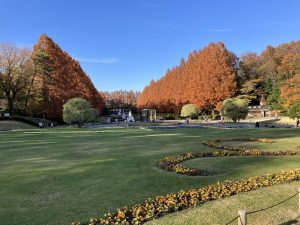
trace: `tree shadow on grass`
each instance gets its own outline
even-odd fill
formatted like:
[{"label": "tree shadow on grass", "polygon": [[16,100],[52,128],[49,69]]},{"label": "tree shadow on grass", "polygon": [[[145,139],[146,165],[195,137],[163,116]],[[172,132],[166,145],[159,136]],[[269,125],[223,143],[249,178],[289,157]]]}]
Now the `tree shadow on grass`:
[{"label": "tree shadow on grass", "polygon": [[296,218],[280,224],[278,225],[296,225],[300,224],[299,221],[300,216],[299,216]]},{"label": "tree shadow on grass", "polygon": [[[213,135],[212,136],[211,140],[213,140],[213,136],[218,136],[218,139],[223,138],[221,137],[228,138],[228,136],[239,137],[248,137],[267,138],[278,139],[289,138],[298,137],[300,132],[299,133],[299,129],[287,128],[268,128],[248,129],[239,128],[235,129],[230,129],[226,130],[222,129],[210,129],[208,134]],[[208,133],[207,130],[205,131]]]},{"label": "tree shadow on grass", "polygon": [[289,169],[297,168],[299,163],[300,157],[298,156],[232,156],[228,157],[221,157],[201,158],[197,158],[189,160],[183,163],[186,166],[190,168],[194,168],[198,169],[202,171],[209,171],[210,176],[206,178],[210,181],[215,179],[220,180],[233,180],[240,179],[244,177],[263,175],[270,173],[277,172]]}]

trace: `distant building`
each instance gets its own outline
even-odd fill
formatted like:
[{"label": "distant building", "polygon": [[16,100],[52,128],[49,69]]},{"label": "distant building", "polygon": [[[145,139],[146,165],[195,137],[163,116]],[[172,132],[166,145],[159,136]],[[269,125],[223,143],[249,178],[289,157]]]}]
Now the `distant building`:
[{"label": "distant building", "polygon": [[142,109],[141,112],[141,121],[144,122],[155,122],[156,120],[156,110],[154,109]]},{"label": "distant building", "polygon": [[109,111],[108,114],[110,115],[114,115],[120,117],[121,119],[123,115],[129,116],[128,115],[130,111],[130,109],[113,109]]},{"label": "distant building", "polygon": [[251,117],[277,117],[277,111],[275,110],[271,110],[270,106],[267,105],[267,102],[263,94],[260,100],[260,104],[255,106],[249,106],[249,111],[248,116]]}]

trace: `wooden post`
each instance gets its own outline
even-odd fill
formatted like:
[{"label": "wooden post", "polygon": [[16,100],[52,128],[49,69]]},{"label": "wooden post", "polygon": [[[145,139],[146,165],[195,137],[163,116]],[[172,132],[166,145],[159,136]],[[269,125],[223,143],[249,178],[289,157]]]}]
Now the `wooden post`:
[{"label": "wooden post", "polygon": [[299,197],[298,208],[299,206],[298,211],[299,215],[300,213],[300,186],[298,190],[299,191],[298,195]]},{"label": "wooden post", "polygon": [[246,210],[239,210],[238,212],[239,216],[238,221],[238,225],[247,225],[247,214]]}]

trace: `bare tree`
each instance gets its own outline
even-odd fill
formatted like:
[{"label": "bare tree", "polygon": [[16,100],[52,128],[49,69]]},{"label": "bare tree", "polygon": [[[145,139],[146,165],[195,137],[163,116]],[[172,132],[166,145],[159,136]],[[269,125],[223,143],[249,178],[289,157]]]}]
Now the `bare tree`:
[{"label": "bare tree", "polygon": [[14,104],[18,96],[22,94],[27,88],[30,83],[33,70],[30,62],[31,58],[31,52],[27,49],[22,48],[18,48],[14,45],[4,44],[0,44],[0,91],[3,93],[7,100],[7,108],[9,112],[13,112],[14,108]]}]

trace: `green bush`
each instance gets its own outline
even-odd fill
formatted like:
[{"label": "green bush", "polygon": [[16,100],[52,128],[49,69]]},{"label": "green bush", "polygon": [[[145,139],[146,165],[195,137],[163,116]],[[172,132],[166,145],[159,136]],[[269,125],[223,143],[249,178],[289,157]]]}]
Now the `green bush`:
[{"label": "green bush", "polygon": [[63,120],[68,124],[78,124],[80,127],[83,123],[92,122],[96,119],[96,117],[99,112],[95,109],[90,106],[89,102],[81,98],[72,98],[65,103],[63,107]]},{"label": "green bush", "polygon": [[226,99],[223,103],[222,114],[227,117],[231,119],[235,122],[241,119],[245,119],[248,114],[249,109],[248,107],[248,103],[246,100],[242,99],[234,98],[229,98],[231,99]]},{"label": "green bush", "polygon": [[289,117],[294,119],[296,118],[300,118],[300,103],[296,104],[295,104],[290,107],[288,111],[288,113]]},{"label": "green bush", "polygon": [[184,105],[182,108],[181,113],[181,117],[185,117],[186,119],[186,117],[190,118],[194,118],[198,116],[198,112],[197,107],[193,104],[186,104],[188,105]]}]

